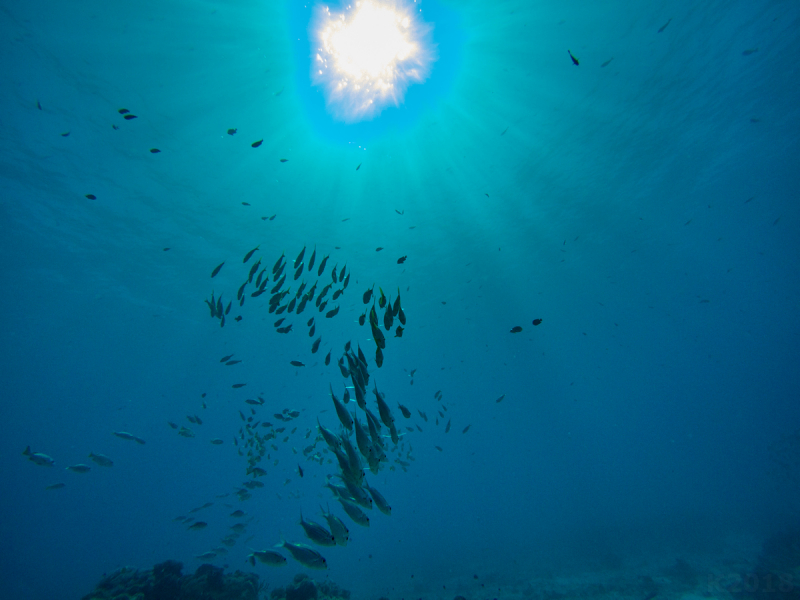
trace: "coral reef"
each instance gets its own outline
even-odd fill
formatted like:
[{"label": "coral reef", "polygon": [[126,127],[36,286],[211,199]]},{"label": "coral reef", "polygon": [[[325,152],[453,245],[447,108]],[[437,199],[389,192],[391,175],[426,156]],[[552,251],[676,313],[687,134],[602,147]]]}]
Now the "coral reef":
[{"label": "coral reef", "polygon": [[318,582],[310,578],[304,574],[299,574],[294,577],[292,584],[284,588],[281,587],[273,589],[270,595],[272,600],[310,600],[341,599],[348,600],[350,597],[350,592],[341,588],[335,584],[329,581]]},{"label": "coral reef", "polygon": [[193,575],[182,575],[182,563],[170,560],[156,565],[150,570],[138,570],[126,567],[120,569],[102,579],[93,592],[84,596],[83,600],[257,600],[261,590],[257,575],[238,571],[231,574],[225,574],[223,569],[209,564],[202,564]]}]

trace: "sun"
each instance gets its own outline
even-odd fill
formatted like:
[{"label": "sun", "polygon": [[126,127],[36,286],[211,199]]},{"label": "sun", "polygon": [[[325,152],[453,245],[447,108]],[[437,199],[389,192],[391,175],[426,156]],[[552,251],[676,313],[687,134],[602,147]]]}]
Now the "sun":
[{"label": "sun", "polygon": [[328,109],[336,119],[349,123],[375,118],[385,107],[401,105],[409,85],[426,81],[436,57],[436,48],[432,41],[432,26],[421,20],[418,4],[406,2],[381,2],[377,0],[362,0],[346,7],[339,13],[333,13],[328,6],[317,6],[311,24],[312,55],[311,74],[312,84],[323,87]]}]

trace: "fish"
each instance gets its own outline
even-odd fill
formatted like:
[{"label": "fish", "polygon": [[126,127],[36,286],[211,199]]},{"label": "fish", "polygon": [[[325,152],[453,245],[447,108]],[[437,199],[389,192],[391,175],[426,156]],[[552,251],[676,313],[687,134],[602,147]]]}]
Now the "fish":
[{"label": "fish", "polygon": [[663,26],[659,28],[658,33],[662,33],[667,27],[670,23],[671,21],[671,17]]},{"label": "fish", "polygon": [[28,457],[29,460],[40,466],[53,466],[55,462],[51,457],[45,454],[41,453],[33,453],[28,445],[22,454]]},{"label": "fish", "polygon": [[370,523],[368,516],[355,504],[341,497],[338,498],[338,499],[343,508],[350,518],[357,524],[368,528]]},{"label": "fish", "polygon": [[[254,551],[248,556],[257,560],[263,564],[266,564],[272,566],[282,566],[287,563],[287,559],[282,555],[280,553],[268,550],[261,551]],[[254,565],[254,560],[250,563]]]},{"label": "fish", "polygon": [[398,326],[396,329],[394,338],[395,337],[399,338],[402,337],[403,333],[404,330],[402,326]]},{"label": "fish", "polygon": [[235,360],[230,360],[225,363],[226,366],[229,366],[240,363],[243,361],[239,359],[233,359]]},{"label": "fish", "polygon": [[384,361],[384,358],[382,350],[379,345],[376,349],[376,367],[381,368]]},{"label": "fish", "polygon": [[195,555],[194,558],[200,560],[209,560],[215,558],[217,555],[217,553],[213,551],[209,551],[199,555]]},{"label": "fish", "polygon": [[324,271],[327,262],[330,255],[326,255],[322,260],[318,269],[318,276],[321,276]]},{"label": "fish", "polygon": [[320,336],[313,342],[311,351],[313,355],[314,354],[318,351],[320,343],[321,343],[321,336]]},{"label": "fish", "polygon": [[326,318],[331,318],[337,315],[339,311],[339,306],[336,306],[336,308],[331,310],[326,313]]},{"label": "fish", "polygon": [[263,144],[263,138],[253,143],[252,142],[251,147],[256,148]]},{"label": "fish", "polygon": [[238,322],[242,320],[244,318],[240,315],[239,315],[237,316],[236,316],[234,320]]},{"label": "fish", "polygon": [[451,420],[448,420],[448,422],[445,428],[445,431],[443,432],[447,433],[450,431],[451,425]]},{"label": "fish", "polygon": [[210,440],[210,443],[214,445],[220,445],[224,443],[223,439],[215,438]]},{"label": "fish", "polygon": [[361,165],[363,164],[361,163],[359,163],[356,168],[355,170],[357,171],[359,170]]},{"label": "fish", "polygon": [[411,413],[409,409],[403,405],[398,402],[398,406],[404,418],[409,418],[411,417]]},{"label": "fish", "polygon": [[77,465],[72,465],[65,468],[65,470],[69,470],[76,473],[86,473],[90,471],[91,467],[87,465],[83,464],[75,464]]},{"label": "fish", "polygon": [[299,477],[301,477],[302,478],[304,476],[304,472],[301,466],[298,463],[297,469]]},{"label": "fish", "polygon": [[154,154],[156,153],[160,153],[161,152],[160,149],[156,148],[151,148],[149,151]]},{"label": "fish", "polygon": [[295,281],[302,275],[304,264],[301,262],[299,266],[297,267],[295,272],[294,279]]},{"label": "fish", "polygon": [[225,263],[225,261],[224,261],[218,265],[212,272],[211,274],[211,278],[215,277],[220,271],[222,267]]},{"label": "fish", "polygon": [[119,432],[111,432],[116,436],[126,440],[135,441],[138,443],[143,444],[145,443],[145,441],[132,434],[123,431]]},{"label": "fish", "polygon": [[178,429],[178,425],[175,423],[171,421],[167,421],[168,425],[173,429]]},{"label": "fish", "polygon": [[382,495],[376,489],[365,483],[365,487],[369,492],[373,499],[374,503],[382,513],[386,514],[387,516],[391,516],[391,507]]},{"label": "fish", "polygon": [[606,61],[601,64],[601,68],[603,68],[607,66],[613,61],[614,57],[612,57],[612,58]]},{"label": "fish", "polygon": [[377,247],[375,251],[378,252],[382,251],[385,248],[381,247]]},{"label": "fish", "polygon": [[282,158],[278,160],[282,163],[288,162],[288,159]]},{"label": "fish", "polygon": [[579,66],[579,60],[573,55],[572,54],[570,50],[568,50],[569,55],[572,61],[575,66]]},{"label": "fish", "polygon": [[[118,108],[118,113],[122,115],[130,113],[130,112],[128,109],[124,108],[120,108],[119,110]],[[37,103],[38,105],[38,102]],[[41,107],[40,108],[41,110]]]},{"label": "fish", "polygon": [[94,200],[96,199],[96,196],[93,194],[86,194],[85,196],[87,199]]},{"label": "fish", "polygon": [[504,394],[497,398],[495,402],[498,403],[499,403],[505,398],[505,394]]},{"label": "fish", "polygon": [[351,416],[347,410],[334,394],[331,385],[330,394],[332,398],[338,418],[342,424],[348,431],[352,431],[354,424]]},{"label": "fish", "polygon": [[323,516],[326,520],[337,545],[342,546],[346,546],[349,539],[349,531],[343,521],[331,513],[324,510],[320,507]]},{"label": "fish", "polygon": [[184,437],[190,438],[194,438],[195,437],[195,433],[190,429],[182,426],[178,432],[178,434]]},{"label": "fish", "polygon": [[63,488],[67,485],[64,483],[57,483],[46,486],[45,490],[51,490]]},{"label": "fish", "polygon": [[130,120],[138,118],[136,117],[138,116],[131,114],[125,114],[123,118],[126,120]]},{"label": "fish", "polygon": [[289,362],[292,366],[299,367],[304,367],[305,365],[305,364],[299,361],[293,360]]},{"label": "fish", "polygon": [[306,248],[306,246],[304,246],[304,247],[300,252],[294,262],[294,266],[296,267],[302,262]]},{"label": "fish", "polygon": [[314,549],[302,544],[295,544],[283,540],[275,547],[281,547],[286,549],[296,561],[309,568],[322,570],[327,569],[327,563],[324,557]]},{"label": "fish", "polygon": [[315,522],[305,521],[301,511],[300,520],[300,524],[304,531],[306,536],[313,542],[321,546],[329,547],[337,545],[335,539],[331,532],[326,529],[321,525]]},{"label": "fish", "polygon": [[106,456],[101,454],[95,454],[90,452],[88,456],[93,461],[100,466],[107,467],[113,467],[113,461]]},{"label": "fish", "polygon": [[244,511],[237,509],[228,516],[239,518],[246,516],[246,514]]},{"label": "fish", "polygon": [[246,383],[237,383],[232,385],[232,388],[236,389],[241,388],[247,385]]},{"label": "fish", "polygon": [[397,264],[403,264],[407,259],[407,255],[405,256],[403,256],[397,259]]},{"label": "fish", "polygon": [[232,136],[236,134],[237,132],[237,128],[230,128],[227,130],[227,134]]},{"label": "fish", "polygon": [[329,366],[331,361],[331,352],[333,351],[329,351],[329,352],[326,356],[324,362],[325,366]]},{"label": "fish", "polygon": [[206,528],[208,524],[206,522],[200,521],[196,521],[196,522],[189,526],[187,530],[201,530]]},{"label": "fish", "polygon": [[436,445],[435,448],[441,452],[443,452],[443,450],[440,446]]},{"label": "fish", "polygon": [[254,248],[248,252],[247,253],[243,259],[243,264],[248,262],[249,260],[256,251],[259,250],[260,245]]},{"label": "fish", "polygon": [[472,424],[469,424],[462,430],[462,434],[464,434],[470,429],[471,425]]},{"label": "fish", "polygon": [[533,326],[537,326],[542,323],[542,319],[541,318],[537,318],[532,321]]},{"label": "fish", "polygon": [[510,333],[518,333],[522,331],[522,327],[520,326],[514,326],[510,331]]}]

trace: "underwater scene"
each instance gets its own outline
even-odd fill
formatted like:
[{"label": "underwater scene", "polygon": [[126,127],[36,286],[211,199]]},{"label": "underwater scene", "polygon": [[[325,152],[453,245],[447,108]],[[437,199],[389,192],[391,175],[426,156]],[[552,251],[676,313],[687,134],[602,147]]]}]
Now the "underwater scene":
[{"label": "underwater scene", "polygon": [[790,0],[627,1],[318,0],[10,0],[1,4],[0,250],[2,257],[0,600],[800,600],[800,24],[800,3]]}]

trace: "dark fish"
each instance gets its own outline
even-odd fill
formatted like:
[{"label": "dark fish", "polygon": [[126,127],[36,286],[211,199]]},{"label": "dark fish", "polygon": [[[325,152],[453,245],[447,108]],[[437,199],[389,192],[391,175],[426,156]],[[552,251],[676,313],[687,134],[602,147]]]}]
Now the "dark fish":
[{"label": "dark fish", "polygon": [[178,425],[176,423],[169,421],[168,420],[168,425],[173,429],[178,429]]},{"label": "dark fish", "polygon": [[233,359],[235,360],[230,360],[225,363],[225,364],[229,366],[232,365],[237,364],[242,362],[242,360],[238,359]]},{"label": "dark fish", "polygon": [[504,399],[505,395],[506,394],[502,394],[496,401],[496,403],[499,403]]},{"label": "dark fish", "polygon": [[406,407],[399,403],[398,402],[398,406],[404,418],[410,418],[411,414],[410,410]]},{"label": "dark fish", "polygon": [[285,256],[284,252],[282,254],[276,262],[273,267],[272,272],[274,274],[276,274],[281,267],[282,262]]},{"label": "dark fish", "polygon": [[343,284],[343,289],[345,289],[348,287],[350,278],[350,272],[348,272]]},{"label": "dark fish", "polygon": [[314,354],[318,351],[319,346],[321,342],[321,337],[319,337],[313,342],[312,346],[311,353]]},{"label": "dark fish", "polygon": [[311,317],[307,323],[307,326],[312,326],[314,322],[314,317]]},{"label": "dark fish", "polygon": [[532,321],[533,326],[537,326],[542,323],[542,319],[541,318],[537,318]]},{"label": "dark fish", "polygon": [[248,283],[252,282],[252,280],[260,265],[261,261],[259,259],[259,261],[253,264],[250,270],[248,278]]},{"label": "dark fish", "polygon": [[331,299],[335,301],[343,292],[343,289],[340,289],[335,291]]},{"label": "dark fish", "polygon": [[501,132],[500,136],[502,136],[508,131],[509,127],[507,127],[502,131],[504,132]]},{"label": "dark fish", "polygon": [[282,324],[285,319],[283,317],[274,322],[274,327],[278,327]]},{"label": "dark fish", "polygon": [[671,21],[671,17],[660,29],[659,27],[658,33],[660,33],[664,31],[670,23]]},{"label": "dark fish", "polygon": [[444,432],[447,433],[450,431],[451,425],[451,420],[448,420],[446,427]]},{"label": "dark fish", "polygon": [[575,57],[572,54],[570,50],[568,50],[569,55],[572,61],[575,66],[579,66],[579,60]]},{"label": "dark fish", "polygon": [[607,66],[612,62],[614,58],[612,56],[612,58],[608,60],[601,64],[601,68],[603,68]]},{"label": "dark fish", "polygon": [[305,364],[299,361],[293,360],[289,362],[292,366],[299,367],[304,367],[305,365]]},{"label": "dark fish", "polygon": [[326,255],[322,260],[318,270],[318,276],[321,276],[324,271],[329,255]]},{"label": "dark fish", "polygon": [[462,431],[462,434],[467,432],[470,429],[471,425],[472,424],[468,424]]},{"label": "dark fish", "polygon": [[407,255],[405,256],[403,256],[397,259],[397,264],[402,264],[406,261],[407,257]]},{"label": "dark fish", "polygon": [[344,267],[340,270],[338,280],[339,283],[343,282],[343,281],[345,277],[346,263]]},{"label": "dark fish", "polygon": [[86,194],[85,196],[87,199],[94,200],[96,199],[96,196],[93,194]]},{"label": "dark fish", "polygon": [[400,304],[400,300],[399,287],[398,289],[398,294],[396,298],[392,307],[392,310],[393,316],[397,316],[399,313],[401,305]]},{"label": "dark fish", "polygon": [[326,356],[324,363],[327,367],[330,363],[331,359],[331,351],[329,351],[329,352]]},{"label": "dark fish", "polygon": [[288,161],[288,159],[282,158],[280,160],[281,163],[284,163]]},{"label": "dark fish", "polygon": [[324,301],[326,302],[321,303],[318,310],[319,310],[320,313],[324,311],[327,305],[327,301]]},{"label": "dark fish", "polygon": [[230,311],[232,306],[232,301],[229,301],[229,303],[226,308],[225,311],[225,315],[229,314]]},{"label": "dark fish", "polygon": [[379,308],[383,309],[386,305],[387,301],[386,297],[382,290],[383,289],[379,287],[380,295],[379,302]]},{"label": "dark fish", "polygon": [[151,148],[149,151],[154,154],[156,153],[160,153],[161,152],[160,149],[156,148]]},{"label": "dark fish", "polygon": [[207,527],[207,522],[197,521],[196,522],[189,526],[188,529],[191,530],[199,530],[203,529]]},{"label": "dark fish", "polygon": [[302,262],[306,248],[305,245],[304,247],[300,252],[294,262],[294,266],[296,267]]},{"label": "dark fish", "polygon": [[297,280],[303,272],[304,264],[301,262],[297,268],[294,275],[294,280]]},{"label": "dark fish", "polygon": [[245,287],[248,283],[246,282],[242,284],[237,293],[237,299],[242,300]]},{"label": "dark fish", "polygon": [[241,204],[245,206],[251,206],[251,204],[245,201],[242,201]]},{"label": "dark fish", "polygon": [[127,114],[123,116],[125,120],[130,120],[135,119],[138,117],[135,115],[131,114]]},{"label": "dark fish", "polygon": [[404,209],[402,212],[397,210],[396,208],[395,211],[398,215],[404,215]]},{"label": "dark fish", "polygon": [[315,262],[316,256],[316,249],[315,247],[313,251],[308,264],[308,271],[310,272],[313,268]]},{"label": "dark fish", "polygon": [[129,110],[125,108],[120,108],[122,109],[118,109],[118,113],[122,115],[129,113],[131,112]]},{"label": "dark fish", "polygon": [[61,133],[61,136],[64,137],[68,137],[70,135],[70,131],[66,131],[68,132]]},{"label": "dark fish", "polygon": [[331,318],[338,314],[339,310],[339,306],[336,306],[336,308],[331,310],[326,313],[326,318]]},{"label": "dark fish", "polygon": [[395,336],[399,338],[402,337],[403,333],[404,330],[402,326],[398,326],[396,329]]},{"label": "dark fish", "polygon": [[247,385],[246,383],[237,383],[232,385],[232,388],[237,389],[237,388],[241,388]]},{"label": "dark fish", "polygon": [[277,332],[280,333],[284,334],[288,333],[292,330],[293,324],[289,324],[288,326],[276,329]]},{"label": "dark fish", "polygon": [[359,163],[355,170],[357,171],[359,170],[362,163]]},{"label": "dark fish", "polygon": [[216,276],[220,271],[223,265],[224,265],[224,260],[223,263],[220,264],[212,271],[211,276],[212,278]]},{"label": "dark fish", "polygon": [[256,280],[255,286],[258,288],[262,287],[261,286],[262,280],[266,271],[265,267],[259,274]]},{"label": "dark fish", "polygon": [[522,327],[520,326],[515,326],[509,331],[512,333],[518,333],[522,331]]},{"label": "dark fish", "polygon": [[336,266],[338,265],[335,265],[332,269],[331,274],[333,283],[336,283],[337,281],[337,275]]},{"label": "dark fish", "polygon": [[227,134],[232,136],[236,134],[237,133],[237,129],[235,128],[230,128],[227,130]]},{"label": "dark fish", "polygon": [[261,139],[251,144],[251,147],[256,148],[260,146],[263,142],[263,139]]},{"label": "dark fish", "polygon": [[302,467],[298,464],[297,468],[298,474],[301,478],[303,477],[304,473]]},{"label": "dark fish", "polygon": [[274,294],[278,293],[278,292],[285,281],[285,274],[271,290],[270,293]]},{"label": "dark fish", "polygon": [[270,216],[268,220],[272,221],[273,220],[274,220],[277,215],[276,214],[272,214],[274,215]]},{"label": "dark fish", "polygon": [[112,127],[114,130],[118,130],[120,128],[117,125],[113,124],[112,123]]},{"label": "dark fish", "polygon": [[241,315],[237,315],[239,316],[235,317],[235,321],[241,321],[243,317]]},{"label": "dark fish", "polygon": [[385,248],[381,247],[377,247],[376,250],[376,252],[379,252],[383,250]]},{"label": "dark fish", "polygon": [[383,353],[380,347],[376,347],[376,364],[378,368],[382,367],[383,361],[384,360]]},{"label": "dark fish", "polygon": [[[254,248],[248,252],[245,256],[243,260],[243,264],[248,262],[249,260],[255,252],[259,249],[260,245]],[[276,272],[274,268],[273,273]],[[280,263],[280,258],[279,261]]]},{"label": "dark fish", "polygon": [[368,289],[363,295],[363,303],[365,304],[369,303],[370,300],[372,296],[374,288],[374,285],[373,288]]},{"label": "dark fish", "polygon": [[359,325],[363,326],[365,324],[366,316],[366,311],[358,318]]}]

